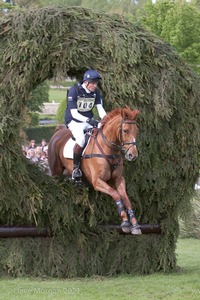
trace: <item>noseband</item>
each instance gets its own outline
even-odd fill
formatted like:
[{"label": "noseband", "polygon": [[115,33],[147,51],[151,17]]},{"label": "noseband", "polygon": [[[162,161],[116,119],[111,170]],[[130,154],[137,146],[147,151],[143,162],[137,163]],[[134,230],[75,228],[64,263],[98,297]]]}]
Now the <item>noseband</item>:
[{"label": "noseband", "polygon": [[120,134],[120,144],[123,148],[124,145],[129,145],[136,146],[136,142],[123,142],[122,126],[124,124],[133,124],[137,125],[136,121],[130,121],[123,118],[120,124],[120,132],[119,130]]}]

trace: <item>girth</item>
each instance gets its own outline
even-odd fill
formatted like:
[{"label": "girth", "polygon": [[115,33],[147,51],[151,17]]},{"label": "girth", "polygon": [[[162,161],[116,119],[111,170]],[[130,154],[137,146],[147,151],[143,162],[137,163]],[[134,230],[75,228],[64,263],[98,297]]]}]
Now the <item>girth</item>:
[{"label": "girth", "polygon": [[[97,157],[98,158],[102,158],[106,159],[106,160],[110,166],[111,170],[112,173],[120,164],[122,156],[119,154],[105,154],[104,150],[103,149],[97,140],[97,136],[99,131],[97,133],[94,137],[94,141],[99,149],[101,153],[97,153],[85,154],[81,157],[84,159],[88,159]],[[113,160],[116,160],[117,158],[117,162],[114,163]]]},{"label": "girth", "polygon": [[[98,154],[92,153],[87,155],[84,154],[82,157],[84,159],[94,158],[95,157],[102,158],[107,159],[105,160],[109,163],[111,170],[112,173],[119,165],[121,161],[121,155],[114,155]],[[116,160],[114,159],[118,159],[119,160],[115,163],[113,163],[109,160]]]},{"label": "girth", "polygon": [[91,153],[92,154],[83,155],[83,158],[87,158],[85,159],[89,158],[98,157],[112,159],[121,158],[121,155],[108,155],[104,154],[103,156],[103,154],[99,154]]}]

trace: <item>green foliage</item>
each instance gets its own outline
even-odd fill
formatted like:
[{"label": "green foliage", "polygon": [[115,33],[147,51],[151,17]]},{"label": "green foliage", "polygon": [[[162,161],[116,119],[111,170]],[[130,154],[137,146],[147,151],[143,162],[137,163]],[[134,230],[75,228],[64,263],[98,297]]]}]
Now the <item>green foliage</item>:
[{"label": "green foliage", "polygon": [[[200,115],[199,111],[200,83],[199,77],[183,62],[173,48],[138,25],[129,22],[121,16],[96,13],[91,10],[75,7],[67,8],[57,7],[11,13],[0,21],[0,158],[0,220],[1,224],[35,224],[39,226],[46,226],[55,234],[55,238],[37,244],[38,250],[30,253],[27,249],[25,259],[23,255],[26,244],[18,246],[18,262],[12,254],[13,250],[1,260],[2,268],[8,273],[19,276],[20,270],[19,261],[24,261],[21,266],[21,273],[55,276],[84,276],[94,274],[103,275],[132,272],[149,273],[159,270],[168,271],[175,268],[176,264],[175,248],[179,230],[178,225],[178,215],[184,211],[194,192],[194,185],[199,169],[199,158],[200,138],[199,133]],[[84,190],[80,192],[65,180],[48,177],[23,157],[19,145],[19,133],[23,123],[23,115],[30,92],[42,82],[59,74],[71,77],[82,78],[84,71],[89,68],[96,68],[102,75],[101,89],[106,109],[128,105],[132,108],[137,108],[142,112],[138,122],[140,129],[138,140],[139,158],[135,163],[125,163],[125,175],[128,193],[141,223],[160,223],[163,231],[161,236],[124,237],[100,230],[96,224],[119,222],[114,203],[109,197],[91,190]],[[30,241],[28,249],[32,249],[36,242]]]},{"label": "green foliage", "polygon": [[82,0],[41,0],[43,4],[43,5],[47,6],[45,5],[57,5],[72,6],[77,6],[81,4]]},{"label": "green foliage", "polygon": [[55,126],[47,126],[41,125],[43,126],[38,126],[26,128],[24,130],[26,134],[29,141],[33,139],[35,139],[36,143],[38,144],[40,143],[42,139],[46,139],[46,141],[50,141],[50,139],[52,136],[55,130]]},{"label": "green foliage", "polygon": [[66,87],[71,87],[74,83],[76,81],[73,81],[69,80],[71,81],[63,80],[65,81],[61,80],[57,81],[51,80],[47,80],[48,85],[56,86],[58,90],[60,86],[64,87],[68,88]]},{"label": "green foliage", "polygon": [[88,0],[42,0],[40,1],[43,6],[49,6],[62,5],[66,7],[75,6],[79,6],[85,8],[93,9],[97,11],[109,13],[114,13],[127,16],[132,15],[136,15],[137,10],[142,7],[143,7],[146,0],[141,0],[136,4],[134,1],[130,0],[122,0],[124,1],[118,0],[92,0],[94,1]]},{"label": "green foliage", "polygon": [[59,103],[63,101],[62,100],[65,98],[66,100],[67,87],[65,91],[65,89],[50,89],[49,92],[49,102],[51,102],[55,101],[55,103]]},{"label": "green foliage", "polygon": [[34,126],[38,125],[39,119],[39,115],[36,113],[30,113],[31,121],[29,125],[30,126]]},{"label": "green foliage", "polygon": [[49,87],[47,83],[45,82],[43,82],[34,89],[30,94],[28,98],[28,100],[26,100],[26,106],[28,107],[29,111],[34,112],[41,112],[42,106],[44,102],[48,102],[49,100]]},{"label": "green foliage", "polygon": [[36,7],[41,6],[41,4],[42,0],[12,0],[13,5],[17,7],[21,7],[25,8]]},{"label": "green foliage", "polygon": [[62,124],[66,121],[64,119],[64,115],[66,108],[66,103],[67,105],[66,100],[67,99],[63,99],[60,104],[57,111],[56,116],[56,118],[57,122]]},{"label": "green foliage", "polygon": [[8,2],[6,2],[2,0],[0,0],[0,11],[4,10],[9,9],[11,8],[11,4]]},{"label": "green foliage", "polygon": [[39,120],[55,120],[55,116],[50,114],[51,115],[47,114],[39,114]]},{"label": "green foliage", "polygon": [[113,1],[103,0],[92,0],[94,1],[86,0],[82,0],[81,5],[82,7],[89,8],[97,10],[102,10],[105,12],[123,14],[134,12],[136,5],[132,0],[122,0],[124,1],[118,0]]},{"label": "green foliage", "polygon": [[194,0],[194,3],[198,10],[200,10],[200,0]]},{"label": "green foliage", "polygon": [[183,237],[191,237],[200,239],[200,193],[198,190],[197,193],[195,197],[194,197],[192,201],[192,205],[190,208],[190,210],[185,219],[182,218],[180,221],[180,235]]},{"label": "green foliage", "polygon": [[193,5],[187,3],[173,2],[169,0],[161,0],[153,4],[150,1],[145,7],[145,16],[142,14],[140,19],[145,26],[154,33],[162,38],[167,42],[174,46],[183,59],[184,59],[192,66],[194,70],[199,72],[200,58],[200,11]]}]

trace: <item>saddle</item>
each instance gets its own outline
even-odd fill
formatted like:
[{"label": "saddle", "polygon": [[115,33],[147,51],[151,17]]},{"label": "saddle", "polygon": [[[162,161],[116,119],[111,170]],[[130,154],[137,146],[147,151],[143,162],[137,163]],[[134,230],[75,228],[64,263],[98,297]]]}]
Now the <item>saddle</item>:
[{"label": "saddle", "polygon": [[[76,141],[74,137],[71,137],[66,143],[63,149],[63,156],[66,158],[73,159],[73,150],[76,143]],[[88,145],[92,134],[93,128],[90,129],[89,129],[84,133],[85,135],[85,142],[84,149],[82,155],[83,156],[86,149]]]}]

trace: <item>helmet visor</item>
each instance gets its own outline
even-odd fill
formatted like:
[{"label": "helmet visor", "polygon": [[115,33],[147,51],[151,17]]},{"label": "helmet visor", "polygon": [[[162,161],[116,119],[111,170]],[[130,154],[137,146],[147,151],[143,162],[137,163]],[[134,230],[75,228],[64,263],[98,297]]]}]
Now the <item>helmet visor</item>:
[{"label": "helmet visor", "polygon": [[93,79],[87,79],[86,81],[90,83],[94,83],[98,84],[101,80],[100,78],[97,78]]}]

